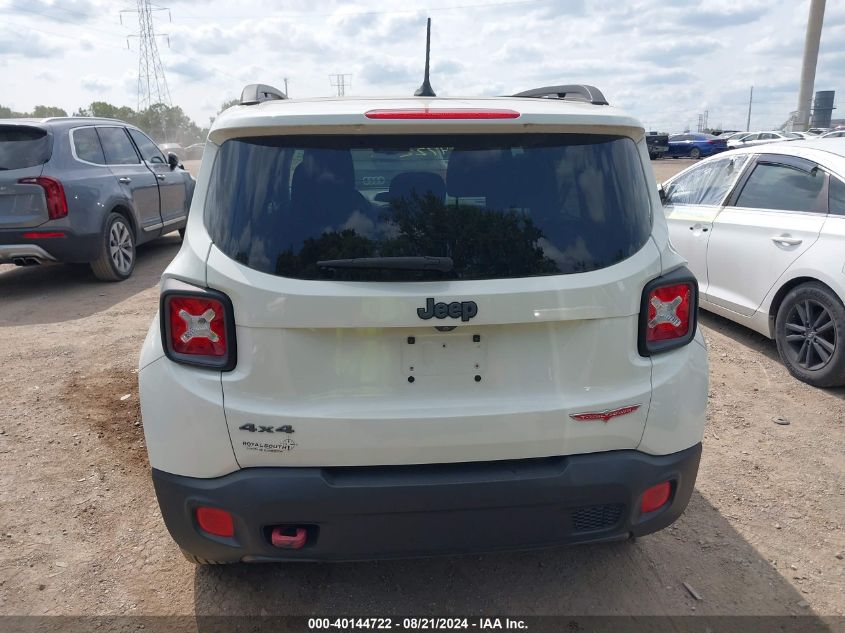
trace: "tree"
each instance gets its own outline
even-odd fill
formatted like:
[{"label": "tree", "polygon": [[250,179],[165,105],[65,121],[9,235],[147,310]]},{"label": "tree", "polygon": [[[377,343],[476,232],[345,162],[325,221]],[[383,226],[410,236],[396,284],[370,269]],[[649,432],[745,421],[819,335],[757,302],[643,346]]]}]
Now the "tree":
[{"label": "tree", "polygon": [[229,108],[240,104],[240,99],[235,98],[224,101],[219,109],[217,113],[219,114]]},{"label": "tree", "polygon": [[52,106],[36,105],[33,110],[32,115],[35,118],[62,117],[67,117],[67,112],[63,109],[58,107]]}]

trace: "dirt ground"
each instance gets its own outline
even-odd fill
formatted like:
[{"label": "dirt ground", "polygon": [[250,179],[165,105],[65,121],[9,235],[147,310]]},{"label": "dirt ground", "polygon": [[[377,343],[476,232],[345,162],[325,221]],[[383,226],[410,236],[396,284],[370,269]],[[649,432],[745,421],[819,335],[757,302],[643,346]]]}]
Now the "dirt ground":
[{"label": "dirt ground", "polygon": [[[774,343],[718,317],[703,313],[701,321],[710,349],[711,381],[708,421],[697,488],[685,514],[671,529],[628,543],[531,552],[379,563],[196,567],[184,560],[164,528],[152,488],[139,417],[136,378],[137,354],[156,308],[158,276],[180,247],[175,234],[139,249],[139,264],[131,280],[118,284],[97,283],[86,271],[61,266],[0,269],[0,614],[255,614],[325,615],[330,614],[718,614],[722,615],[845,614],[845,389],[820,391],[792,379],[778,360]],[[655,166],[660,181],[689,162],[664,159]],[[687,583],[703,598],[697,601],[682,583]]]}]

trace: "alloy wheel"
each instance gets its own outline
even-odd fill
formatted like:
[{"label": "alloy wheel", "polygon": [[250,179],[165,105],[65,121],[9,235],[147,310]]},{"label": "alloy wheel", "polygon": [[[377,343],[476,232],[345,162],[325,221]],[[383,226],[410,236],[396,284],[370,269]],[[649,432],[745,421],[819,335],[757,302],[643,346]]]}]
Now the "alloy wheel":
[{"label": "alloy wheel", "polygon": [[122,221],[115,221],[111,227],[109,235],[109,250],[111,258],[116,270],[122,274],[126,274],[131,270],[134,259],[134,246],[131,234],[129,229]]},{"label": "alloy wheel", "polygon": [[792,361],[804,369],[814,371],[824,368],[833,356],[838,342],[834,320],[832,315],[824,305],[817,301],[810,299],[803,299],[792,306],[787,316],[785,324],[785,348]]}]

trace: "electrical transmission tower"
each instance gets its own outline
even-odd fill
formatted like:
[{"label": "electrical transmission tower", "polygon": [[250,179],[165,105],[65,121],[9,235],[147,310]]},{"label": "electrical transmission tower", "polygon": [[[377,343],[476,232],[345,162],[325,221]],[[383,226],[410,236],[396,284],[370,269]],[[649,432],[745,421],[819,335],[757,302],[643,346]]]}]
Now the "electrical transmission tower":
[{"label": "electrical transmission tower", "polygon": [[329,76],[331,85],[337,89],[337,95],[340,97],[345,96],[345,91],[347,87],[351,87],[351,74],[335,74]]},{"label": "electrical transmission tower", "polygon": [[155,31],[154,12],[168,11],[168,18],[172,21],[169,9],[153,5],[149,0],[137,0],[137,9],[128,9],[120,12],[120,19],[123,24],[123,13],[138,13],[139,32],[137,36],[139,43],[139,59],[137,109],[140,111],[156,104],[171,105],[171,99],[164,71],[158,51],[157,37],[166,37],[169,47],[169,36],[165,34],[156,35]]}]

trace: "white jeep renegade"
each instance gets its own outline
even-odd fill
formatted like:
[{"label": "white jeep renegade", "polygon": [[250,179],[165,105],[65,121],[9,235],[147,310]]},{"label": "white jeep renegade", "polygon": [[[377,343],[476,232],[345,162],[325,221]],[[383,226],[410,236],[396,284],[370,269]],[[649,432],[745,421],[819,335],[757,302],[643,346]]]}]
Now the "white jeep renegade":
[{"label": "white jeep renegade", "polygon": [[680,256],[672,250],[641,124],[608,105],[599,91],[589,86],[553,86],[503,98],[289,99],[268,85],[247,86],[241,102],[214,121],[205,149],[183,247],[163,275],[160,308],[142,349],[139,374],[143,421],[156,493],[168,529],[189,558],[199,563],[294,560],[351,560],[538,547],[629,538],[662,529],[680,517],[693,491],[701,450],[708,386],[706,347],[696,327],[697,285]]}]

